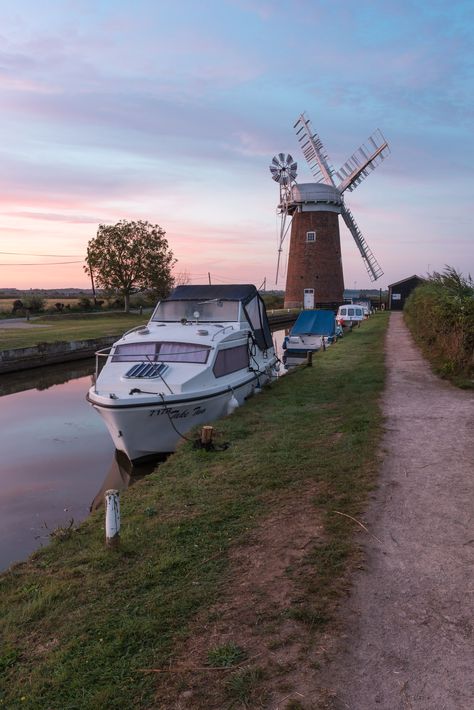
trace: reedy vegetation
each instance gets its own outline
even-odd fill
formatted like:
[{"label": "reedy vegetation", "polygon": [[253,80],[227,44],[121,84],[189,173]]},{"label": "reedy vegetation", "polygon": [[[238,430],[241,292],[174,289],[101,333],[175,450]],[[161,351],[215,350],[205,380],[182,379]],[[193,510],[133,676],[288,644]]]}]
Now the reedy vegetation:
[{"label": "reedy vegetation", "polygon": [[470,275],[465,277],[448,265],[442,273],[435,272],[409,296],[405,305],[404,313],[407,324],[416,340],[438,373],[453,380],[462,386],[472,386],[472,379],[474,375],[474,283]]}]

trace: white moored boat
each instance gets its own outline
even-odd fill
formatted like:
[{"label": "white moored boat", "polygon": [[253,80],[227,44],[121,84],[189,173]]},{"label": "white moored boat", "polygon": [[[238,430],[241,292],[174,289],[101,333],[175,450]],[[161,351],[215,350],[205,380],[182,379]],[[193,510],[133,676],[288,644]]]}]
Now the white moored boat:
[{"label": "white moored boat", "polygon": [[103,418],[117,449],[126,453],[130,460],[134,461],[161,453],[174,451],[179,439],[195,425],[203,425],[229,413],[260,387],[276,375],[278,359],[275,354],[264,303],[253,285],[198,286],[178,286],[167,299],[158,303],[148,324],[128,332],[110,348],[97,352],[97,362],[106,357],[106,362],[101,371],[97,367],[95,383],[86,397]]}]

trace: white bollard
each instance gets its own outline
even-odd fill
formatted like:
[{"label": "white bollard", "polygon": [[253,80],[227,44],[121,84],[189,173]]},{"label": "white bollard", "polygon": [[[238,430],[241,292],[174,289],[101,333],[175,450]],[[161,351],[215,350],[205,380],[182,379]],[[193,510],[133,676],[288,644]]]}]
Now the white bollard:
[{"label": "white bollard", "polygon": [[106,545],[110,547],[118,547],[120,536],[120,506],[119,491],[115,489],[110,489],[105,492],[105,497],[106,519],[105,523],[106,535]]}]

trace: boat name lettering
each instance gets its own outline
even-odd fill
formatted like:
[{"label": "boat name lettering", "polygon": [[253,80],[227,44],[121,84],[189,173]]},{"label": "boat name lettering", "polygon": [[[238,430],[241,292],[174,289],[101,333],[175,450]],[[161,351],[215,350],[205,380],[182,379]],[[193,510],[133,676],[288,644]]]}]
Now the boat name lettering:
[{"label": "boat name lettering", "polygon": [[199,406],[195,406],[192,410],[186,409],[182,410],[170,408],[171,407],[156,409],[152,409],[148,412],[150,417],[155,416],[169,415],[170,419],[182,419],[191,416],[191,417],[198,416],[205,413],[206,409]]}]

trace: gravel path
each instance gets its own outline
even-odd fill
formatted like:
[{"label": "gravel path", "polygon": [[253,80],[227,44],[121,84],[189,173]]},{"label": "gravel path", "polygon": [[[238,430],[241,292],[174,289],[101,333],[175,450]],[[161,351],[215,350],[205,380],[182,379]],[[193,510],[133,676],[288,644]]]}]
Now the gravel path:
[{"label": "gravel path", "polygon": [[456,388],[434,376],[413,342],[400,313],[392,313],[387,338],[388,382],[383,401],[387,430],[384,442],[384,463],[379,487],[364,522],[381,543],[366,534],[366,568],[356,576],[352,593],[343,614],[345,630],[340,649],[324,673],[323,684],[333,691],[332,707],[356,710],[472,710],[474,706],[474,637],[473,633],[474,481],[474,393]]}]

